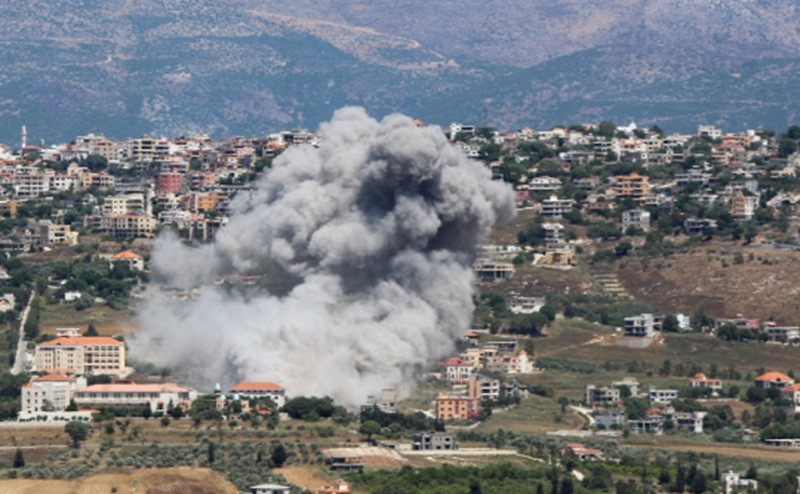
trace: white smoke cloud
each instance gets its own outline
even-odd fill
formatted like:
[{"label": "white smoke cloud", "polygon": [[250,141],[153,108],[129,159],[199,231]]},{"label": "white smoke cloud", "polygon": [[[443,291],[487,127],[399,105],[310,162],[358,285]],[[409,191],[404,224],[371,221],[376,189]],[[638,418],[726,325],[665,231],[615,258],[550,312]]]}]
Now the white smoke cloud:
[{"label": "white smoke cloud", "polygon": [[[321,125],[321,147],[297,146],[282,153],[251,194],[240,194],[233,203],[231,220],[211,244],[195,248],[183,245],[172,235],[158,240],[153,256],[154,276],[169,286],[202,287],[199,299],[177,303],[155,289],[141,311],[145,332],[132,342],[133,352],[186,373],[199,387],[242,380],[269,380],[282,384],[291,395],[327,395],[348,406],[360,405],[367,396],[389,385],[407,390],[417,371],[453,350],[455,340],[468,328],[473,308],[470,253],[496,223],[514,216],[513,192],[505,185],[491,180],[490,171],[449,144],[439,128],[419,128],[406,116],[392,115],[379,122],[368,117],[362,108],[346,108],[336,112],[331,122]],[[263,274],[271,292],[241,293],[212,286],[217,275]]]}]

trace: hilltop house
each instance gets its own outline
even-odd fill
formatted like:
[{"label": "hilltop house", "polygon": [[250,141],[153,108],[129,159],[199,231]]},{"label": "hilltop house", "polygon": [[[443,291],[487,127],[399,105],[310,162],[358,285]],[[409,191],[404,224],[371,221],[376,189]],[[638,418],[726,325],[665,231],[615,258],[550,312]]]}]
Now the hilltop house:
[{"label": "hilltop house", "polygon": [[771,388],[785,388],[794,385],[795,383],[794,379],[786,375],[779,372],[768,372],[755,378],[755,386],[766,389]]}]

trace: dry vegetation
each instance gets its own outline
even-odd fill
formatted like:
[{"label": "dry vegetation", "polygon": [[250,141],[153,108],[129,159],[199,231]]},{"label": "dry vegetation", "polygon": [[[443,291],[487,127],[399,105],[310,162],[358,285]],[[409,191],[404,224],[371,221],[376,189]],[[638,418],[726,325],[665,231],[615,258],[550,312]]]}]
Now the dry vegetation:
[{"label": "dry vegetation", "polygon": [[794,325],[800,318],[800,290],[797,286],[797,281],[800,277],[800,253],[763,248],[719,245],[697,248],[689,252],[651,260],[646,270],[640,262],[626,262],[623,269],[619,269],[618,275],[628,291],[638,299],[662,311],[677,311],[692,314],[699,305],[704,304],[707,313],[715,317],[731,318],[738,313],[763,319],[773,316],[779,324]]}]

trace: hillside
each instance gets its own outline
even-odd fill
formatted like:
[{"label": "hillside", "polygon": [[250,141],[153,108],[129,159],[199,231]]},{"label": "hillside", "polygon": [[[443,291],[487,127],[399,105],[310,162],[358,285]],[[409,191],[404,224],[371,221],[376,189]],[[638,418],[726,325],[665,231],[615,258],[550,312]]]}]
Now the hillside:
[{"label": "hillside", "polygon": [[[675,311],[691,314],[702,304],[711,316],[729,318],[738,313],[764,320],[772,318],[780,324],[793,325],[800,317],[800,306],[797,302],[797,280],[800,275],[800,255],[796,252],[754,248],[716,246],[705,248],[697,248],[690,252],[652,260],[646,270],[640,262],[627,262],[623,269],[618,270],[619,277],[629,292],[639,300],[647,303],[658,310]],[[741,263],[737,263],[737,254],[741,255]]]},{"label": "hillside", "polygon": [[173,135],[202,130],[220,136],[257,133],[298,126],[314,128],[340,106],[361,104],[377,115],[398,110],[441,125],[456,120],[482,123],[484,106],[489,110],[487,123],[505,128],[608,119],[660,125],[684,131],[706,121],[734,128],[753,126],[782,127],[796,118],[800,106],[792,96],[797,90],[798,11],[790,1],[771,2],[768,9],[761,0],[727,2],[616,0],[600,4],[574,0],[552,4],[540,1],[522,3],[503,0],[470,3],[405,1],[386,5],[341,0],[309,1],[259,0],[132,2],[128,0],[29,2],[21,5],[0,1],[0,63],[5,67],[0,77],[0,142],[18,145],[20,127],[26,123],[30,142],[64,140],[92,131],[122,138],[147,133]]}]

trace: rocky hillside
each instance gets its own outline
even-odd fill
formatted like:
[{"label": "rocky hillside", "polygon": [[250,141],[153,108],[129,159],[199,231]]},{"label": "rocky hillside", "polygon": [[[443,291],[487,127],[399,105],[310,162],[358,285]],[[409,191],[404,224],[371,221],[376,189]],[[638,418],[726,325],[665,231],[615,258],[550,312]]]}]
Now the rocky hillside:
[{"label": "rocky hillside", "polygon": [[357,2],[350,0],[197,0],[62,0],[19,2],[0,0],[0,142],[17,145],[20,125],[27,124],[30,139],[62,140],[94,130],[116,138],[147,133],[175,135],[192,131],[207,131],[219,135],[259,133],[279,127],[307,126],[313,128],[340,106],[359,103],[378,115],[399,110],[441,125],[457,119],[481,123],[484,105],[489,109],[489,123],[508,129],[524,124],[540,126],[609,118],[690,130],[703,121],[738,128],[758,125],[783,127],[797,116],[798,16],[794,3],[788,0],[765,1],[615,0],[599,3],[582,0],[513,2],[509,0],[470,2],[405,0],[396,2]]}]

